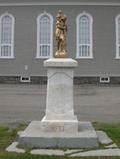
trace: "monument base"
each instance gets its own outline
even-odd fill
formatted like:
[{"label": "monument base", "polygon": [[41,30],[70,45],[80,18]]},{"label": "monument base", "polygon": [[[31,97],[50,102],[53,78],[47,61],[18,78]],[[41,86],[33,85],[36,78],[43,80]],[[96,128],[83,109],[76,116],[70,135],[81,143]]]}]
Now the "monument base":
[{"label": "monument base", "polygon": [[21,146],[31,148],[89,148],[98,147],[98,142],[97,135],[91,123],[92,122],[79,122],[78,125],[79,130],[75,132],[67,132],[62,129],[57,122],[58,127],[52,131],[46,131],[46,132],[42,130],[43,122],[41,121],[32,121],[26,129],[20,134],[19,138],[19,142]]}]

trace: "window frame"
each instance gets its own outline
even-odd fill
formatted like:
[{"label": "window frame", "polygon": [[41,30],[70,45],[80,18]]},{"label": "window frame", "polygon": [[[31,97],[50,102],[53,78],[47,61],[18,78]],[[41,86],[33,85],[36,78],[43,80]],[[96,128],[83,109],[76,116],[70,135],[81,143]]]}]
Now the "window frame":
[{"label": "window frame", "polygon": [[[42,14],[38,15],[37,20],[37,49],[36,58],[39,59],[43,59],[52,58],[53,56],[53,17],[50,13],[44,12],[45,13],[40,13]],[[50,34],[50,45],[49,43],[50,47],[50,55],[48,56],[40,56],[40,44],[39,42],[40,38],[40,33],[39,35],[40,31],[40,25],[39,27],[40,23],[40,19],[45,16],[46,16],[50,18],[50,23],[51,27]],[[41,45],[45,45],[43,44],[41,44]]]},{"label": "window frame", "polygon": [[[93,57],[93,18],[92,17],[89,13],[83,12],[79,14],[76,19],[76,39],[77,43],[76,52],[77,50],[76,57],[78,59],[92,59]],[[90,50],[90,55],[88,56],[79,56],[79,45],[83,45],[81,44],[79,44],[79,19],[83,16],[87,16],[89,18],[90,22],[90,46],[89,44]],[[85,44],[85,45],[89,46],[86,44]]]},{"label": "window frame", "polygon": [[116,29],[116,54],[115,58],[118,59],[120,59],[119,48],[120,46],[119,41],[119,37],[118,32],[119,34],[118,27],[118,21],[120,17],[120,14],[116,16],[115,21],[116,27],[115,25]]},{"label": "window frame", "polygon": [[[14,29],[15,19],[13,15],[9,13],[5,12],[7,13],[2,14],[0,17],[0,59],[13,59],[14,57]],[[9,16],[12,20],[12,24],[11,28],[12,26],[11,30],[12,34],[11,32],[11,44],[6,44],[1,44],[1,39],[2,29],[2,25],[1,27],[2,23],[2,19],[6,16]],[[7,46],[10,45],[11,47],[11,55],[9,56],[1,56],[1,49],[2,45],[4,46],[7,45]]]}]

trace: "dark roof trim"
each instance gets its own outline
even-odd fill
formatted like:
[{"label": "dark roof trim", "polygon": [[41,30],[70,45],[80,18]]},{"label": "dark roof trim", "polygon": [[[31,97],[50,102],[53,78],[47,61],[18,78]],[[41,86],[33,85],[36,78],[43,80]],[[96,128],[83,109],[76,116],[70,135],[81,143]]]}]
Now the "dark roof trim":
[{"label": "dark roof trim", "polygon": [[46,5],[85,5],[100,6],[98,5],[105,6],[120,6],[120,1],[116,0],[102,0],[98,2],[98,0],[91,0],[91,3],[90,0],[74,0],[74,2],[72,1],[71,3],[71,0],[68,1],[66,0],[67,1],[61,0],[62,1],[52,0],[53,1],[47,0],[42,1],[38,0],[30,0],[25,2],[24,0],[10,0],[12,1],[8,0],[0,0],[0,6],[31,6]]}]

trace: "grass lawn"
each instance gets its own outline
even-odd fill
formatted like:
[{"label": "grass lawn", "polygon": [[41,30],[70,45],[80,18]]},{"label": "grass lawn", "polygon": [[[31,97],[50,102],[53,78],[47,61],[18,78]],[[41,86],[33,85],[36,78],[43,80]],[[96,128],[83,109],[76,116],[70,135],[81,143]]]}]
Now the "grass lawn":
[{"label": "grass lawn", "polygon": [[120,148],[120,123],[118,124],[113,124],[99,123],[93,123],[94,126],[96,130],[101,130],[105,131],[110,138],[116,143],[119,148]]},{"label": "grass lawn", "polygon": [[[29,151],[24,154],[9,153],[5,151],[5,148],[13,142],[17,136],[17,132],[18,130],[22,130],[25,126],[26,125],[21,124],[16,128],[14,128],[14,129],[2,126],[0,128],[0,159],[69,159],[76,159],[76,156],[75,158],[65,157],[46,156],[34,155],[30,155]],[[94,123],[94,127],[98,130],[104,130],[108,135],[119,147],[120,149],[120,124],[112,124],[98,123]],[[78,159],[120,159],[120,157],[82,157],[78,157]]]}]

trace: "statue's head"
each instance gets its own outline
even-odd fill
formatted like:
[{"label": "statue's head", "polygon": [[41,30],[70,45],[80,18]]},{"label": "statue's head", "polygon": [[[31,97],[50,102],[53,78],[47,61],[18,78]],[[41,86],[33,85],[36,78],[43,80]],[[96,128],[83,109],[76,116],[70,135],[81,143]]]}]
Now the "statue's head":
[{"label": "statue's head", "polygon": [[59,10],[57,15],[57,19],[60,19],[63,15],[62,16],[62,12],[63,11]]},{"label": "statue's head", "polygon": [[63,17],[64,21],[68,20],[67,19],[67,16],[65,14]]},{"label": "statue's head", "polygon": [[58,14],[60,14],[61,16],[62,12],[61,9],[60,11],[59,9]]},{"label": "statue's head", "polygon": [[62,11],[60,9],[56,17],[58,21],[59,20],[61,19],[61,17]]}]

